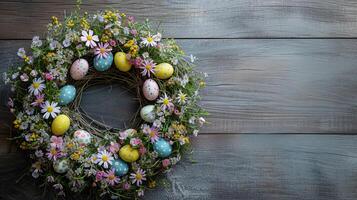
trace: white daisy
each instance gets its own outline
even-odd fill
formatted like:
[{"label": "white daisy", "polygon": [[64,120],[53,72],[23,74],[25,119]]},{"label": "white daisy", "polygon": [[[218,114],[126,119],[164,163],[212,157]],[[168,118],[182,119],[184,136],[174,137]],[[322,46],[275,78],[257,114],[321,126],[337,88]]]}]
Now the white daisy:
[{"label": "white daisy", "polygon": [[99,42],[99,39],[97,35],[93,35],[93,31],[91,30],[88,31],[88,34],[87,32],[83,30],[82,32],[81,41],[86,42],[86,46],[90,47],[92,48],[97,46],[98,45],[94,42]]},{"label": "white daisy", "polygon": [[54,118],[56,117],[59,112],[60,114],[60,107],[57,107],[58,102],[52,102],[46,101],[42,107],[41,113],[44,113],[43,118],[48,119],[50,115],[53,119]]},{"label": "white daisy", "polygon": [[45,81],[40,78],[37,78],[33,80],[33,82],[29,87],[29,92],[35,94],[33,95],[37,95],[46,87],[45,84],[42,83]]},{"label": "white daisy", "polygon": [[161,104],[161,109],[162,111],[169,110],[169,111],[173,109],[174,106],[172,102],[172,99],[168,97],[166,93],[163,94],[165,95],[160,97],[160,99],[156,102]]},{"label": "white daisy", "polygon": [[114,159],[111,153],[110,153],[105,150],[101,151],[97,154],[97,156],[96,163],[101,166],[103,165],[104,168],[108,168],[112,163],[112,162]]},{"label": "white daisy", "polygon": [[180,90],[178,95],[176,99],[178,103],[183,104],[185,104],[187,99],[187,95],[181,92],[183,91]]},{"label": "white daisy", "polygon": [[148,47],[154,47],[158,44],[156,43],[159,42],[161,38],[158,38],[160,37],[156,35],[152,36],[151,36],[150,32],[149,35],[147,37],[143,38],[141,38],[141,41],[142,39],[141,44]]}]

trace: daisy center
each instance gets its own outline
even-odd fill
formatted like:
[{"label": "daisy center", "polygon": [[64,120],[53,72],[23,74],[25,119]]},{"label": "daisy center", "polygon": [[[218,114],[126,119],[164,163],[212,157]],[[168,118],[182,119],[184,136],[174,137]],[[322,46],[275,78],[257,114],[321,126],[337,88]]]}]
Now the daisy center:
[{"label": "daisy center", "polygon": [[137,173],[135,177],[137,180],[141,180],[142,179],[142,175],[138,173]]},{"label": "daisy center", "polygon": [[152,37],[148,37],[147,40],[150,44],[151,43],[153,42],[153,38]]},{"label": "daisy center", "polygon": [[151,136],[149,137],[155,137],[156,133],[154,131],[150,131],[149,135]]},{"label": "daisy center", "polygon": [[92,36],[90,35],[88,35],[87,38],[87,40],[91,41],[92,40]]},{"label": "daisy center", "polygon": [[34,86],[32,87],[36,89],[39,88],[40,84],[41,83],[36,82],[32,84]]},{"label": "daisy center", "polygon": [[187,98],[186,97],[185,95],[181,95],[180,97],[181,101],[183,101]]},{"label": "daisy center", "polygon": [[52,155],[58,154],[57,153],[56,149],[51,149],[50,152]]},{"label": "daisy center", "polygon": [[102,161],[107,162],[109,159],[107,155],[103,155],[102,157]]},{"label": "daisy center", "polygon": [[108,176],[109,181],[110,180],[114,180],[115,178],[115,176],[111,174],[111,175]]},{"label": "daisy center", "polygon": [[51,113],[52,111],[53,113],[53,109],[54,110],[52,106],[48,106],[47,108],[47,112]]},{"label": "daisy center", "polygon": [[163,102],[164,105],[168,105],[169,103],[169,101],[166,97],[163,101]]},{"label": "daisy center", "polygon": [[152,68],[152,66],[151,65],[147,65],[145,66],[146,70],[151,70]]},{"label": "daisy center", "polygon": [[100,53],[103,54],[107,51],[106,50],[105,48],[100,48]]}]

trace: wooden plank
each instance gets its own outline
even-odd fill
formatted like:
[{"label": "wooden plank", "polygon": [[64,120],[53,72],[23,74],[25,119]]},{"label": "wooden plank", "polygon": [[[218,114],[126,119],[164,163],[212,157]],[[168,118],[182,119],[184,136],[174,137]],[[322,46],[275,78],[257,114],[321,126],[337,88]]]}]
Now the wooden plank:
[{"label": "wooden plank", "polygon": [[[214,0],[187,0],[165,1],[152,1],[134,0],[130,1],[120,0],[93,0],[84,2],[82,9],[92,11],[109,7],[119,9],[142,20],[148,18],[157,23],[161,22],[163,28],[166,32],[163,36],[182,38],[209,38],[268,37],[357,37],[357,2],[353,0],[278,0],[222,0],[218,2]],[[52,15],[63,16],[65,10],[69,13],[74,8],[75,0],[53,0],[49,1],[37,0],[33,1],[23,0],[0,1],[0,26],[4,28],[0,33],[0,39],[30,39],[34,35],[42,34],[49,19]]]},{"label": "wooden plank", "polygon": [[[256,134],[246,135],[202,135],[194,140],[194,152],[191,158],[197,162],[192,164],[188,156],[168,174],[168,178],[171,182],[170,186],[147,192],[145,199],[241,199],[253,199],[257,200],[270,199],[302,199],[306,200],[341,199],[348,200],[357,198],[356,186],[357,182],[356,174],[357,156],[357,136],[337,135],[296,135],[270,134],[266,135]],[[36,184],[28,177],[15,186],[14,182],[26,169],[25,161],[21,155],[14,153],[0,156],[0,199],[40,199],[41,191],[36,188]]]},{"label": "wooden plank", "polygon": [[[303,39],[295,40],[228,40],[179,40],[186,51],[194,54],[198,57],[199,70],[206,71],[209,75],[207,82],[207,88],[202,92],[203,98],[202,103],[210,113],[208,120],[211,124],[202,129],[202,133],[357,133],[357,102],[357,68],[356,64],[357,46],[357,40],[348,39],[326,40],[307,40]],[[0,60],[4,67],[15,60],[16,49],[21,46],[28,45],[28,41],[0,41]],[[108,123],[115,124],[120,117],[120,113],[114,113],[110,112],[111,107],[104,107],[100,109],[106,110],[114,116],[108,117]],[[87,108],[97,116],[103,116],[103,112],[92,104],[92,108]],[[102,93],[108,93],[107,89],[103,89]],[[95,95],[89,96],[89,98],[96,99]]]}]

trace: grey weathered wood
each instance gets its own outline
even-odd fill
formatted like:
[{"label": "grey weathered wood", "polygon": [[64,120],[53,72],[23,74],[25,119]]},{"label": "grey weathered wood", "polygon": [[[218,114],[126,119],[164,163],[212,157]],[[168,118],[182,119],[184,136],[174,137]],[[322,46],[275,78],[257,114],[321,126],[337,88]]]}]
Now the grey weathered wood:
[{"label": "grey weathered wood", "polygon": [[[357,182],[356,176],[357,170],[357,136],[337,135],[285,135],[281,134],[269,135],[226,135],[202,135],[194,140],[194,152],[191,158],[197,163],[193,163],[187,159],[172,169],[168,176],[172,183],[169,187],[147,192],[144,199],[237,199],[244,200],[253,199],[257,200],[270,199],[289,200],[293,199],[316,200],[335,199],[351,200],[357,198],[356,186]],[[26,178],[16,186],[13,185],[15,179],[21,175],[25,168],[23,156],[16,153],[0,156],[0,196],[7,200],[24,199],[40,199],[41,192],[30,178]]]},{"label": "grey weathered wood", "polygon": [[[82,8],[91,11],[111,7],[135,16],[140,20],[148,18],[156,22],[161,22],[163,28],[166,32],[165,36],[184,38],[208,38],[267,37],[357,37],[357,2],[353,0],[256,0],[220,0],[189,0],[159,1],[133,0],[129,1],[121,0],[93,0],[84,2]],[[48,1],[38,0],[33,1],[14,0],[0,2],[0,25],[2,29],[0,33],[0,39],[7,39],[32,38],[33,35],[42,34],[49,19],[52,15],[63,16],[64,10],[68,12],[74,8],[75,0],[52,0]]]},{"label": "grey weathered wood", "polygon": [[[357,127],[357,83],[356,79],[357,71],[357,40],[338,39],[334,40],[234,40],[228,39],[226,40],[179,40],[186,52],[195,54],[198,58],[199,70],[207,72],[209,76],[207,80],[207,88],[202,92],[203,97],[202,104],[210,113],[208,120],[211,124],[206,126],[201,132],[208,133],[342,133],[357,133]],[[15,59],[16,49],[21,46],[28,45],[29,41],[0,41],[0,58],[2,70]],[[107,123],[116,124],[121,112],[110,112],[112,108],[103,106],[99,110],[95,104],[90,104],[88,108],[95,115],[99,117],[107,112],[111,113]],[[109,91],[102,90],[100,96]],[[115,97],[109,101],[116,102]],[[89,98],[95,99],[95,95]]]}]

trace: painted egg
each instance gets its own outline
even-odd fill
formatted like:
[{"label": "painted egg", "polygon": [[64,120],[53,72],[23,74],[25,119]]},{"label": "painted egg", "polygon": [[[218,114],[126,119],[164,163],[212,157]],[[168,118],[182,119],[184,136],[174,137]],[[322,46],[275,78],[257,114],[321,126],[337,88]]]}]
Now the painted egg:
[{"label": "painted egg", "polygon": [[124,146],[119,150],[119,154],[120,158],[126,162],[128,162],[130,163],[135,161],[138,160],[139,156],[139,152],[138,150],[131,147],[132,146],[128,144]]},{"label": "painted egg", "polygon": [[158,65],[156,65],[155,70],[155,76],[160,79],[167,79],[171,77],[174,71],[174,70],[173,66],[167,63],[162,63]]},{"label": "painted egg", "polygon": [[131,64],[127,58],[125,53],[123,52],[117,52],[114,57],[114,62],[117,68],[121,71],[126,72],[130,70],[131,68]]},{"label": "painted egg", "polygon": [[66,105],[70,103],[75,99],[76,93],[76,88],[72,85],[66,85],[60,89],[59,102],[60,105]]},{"label": "painted egg", "polygon": [[118,176],[122,176],[128,173],[129,168],[127,163],[126,163],[120,159],[117,159],[113,161],[112,168],[115,172],[115,175]]},{"label": "painted egg", "polygon": [[57,136],[65,135],[63,134],[69,129],[70,125],[70,118],[68,116],[61,114],[62,115],[58,115],[53,121],[51,127],[52,133]]},{"label": "painted egg", "polygon": [[162,138],[161,138],[156,142],[154,144],[154,149],[158,154],[159,157],[164,158],[170,156],[172,152],[172,147],[169,142],[168,142]]},{"label": "painted egg", "polygon": [[141,118],[145,121],[150,123],[154,122],[155,118],[155,106],[153,105],[148,105],[146,106],[145,106],[141,109],[140,114]]},{"label": "painted egg", "polygon": [[61,159],[63,160],[58,160],[53,163],[53,167],[55,172],[62,174],[68,171],[69,169],[69,161],[66,159]]},{"label": "painted egg", "polygon": [[71,77],[75,80],[81,80],[87,73],[89,68],[89,64],[88,64],[87,60],[83,59],[76,59],[78,60],[74,61],[70,69],[70,73]]},{"label": "painted egg", "polygon": [[108,55],[106,58],[97,56],[98,57],[95,57],[93,62],[94,68],[98,71],[104,71],[108,70],[111,66],[113,62],[113,55],[110,51]]},{"label": "painted egg", "polygon": [[146,99],[150,101],[156,100],[159,95],[159,87],[157,83],[152,79],[148,79],[144,82],[143,87],[143,94]]},{"label": "painted egg", "polygon": [[82,130],[78,130],[74,132],[74,137],[77,142],[81,145],[86,145],[90,143],[91,141],[91,137],[90,133],[86,132],[88,131]]}]

